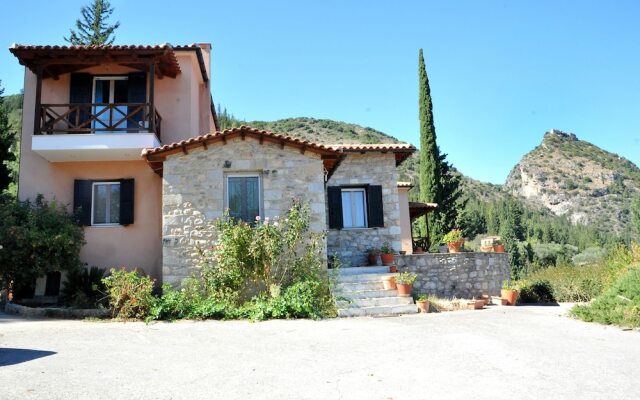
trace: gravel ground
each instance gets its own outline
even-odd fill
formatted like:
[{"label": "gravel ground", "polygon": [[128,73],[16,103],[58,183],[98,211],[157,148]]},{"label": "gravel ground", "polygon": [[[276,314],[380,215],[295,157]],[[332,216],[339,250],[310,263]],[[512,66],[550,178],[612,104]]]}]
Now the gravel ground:
[{"label": "gravel ground", "polygon": [[556,307],[493,307],[483,310],[384,318],[361,318],[318,321],[220,322],[215,321],[144,324],[50,320],[32,320],[0,314],[0,399],[472,399],[640,399],[640,332],[585,323],[565,317],[567,305]]}]

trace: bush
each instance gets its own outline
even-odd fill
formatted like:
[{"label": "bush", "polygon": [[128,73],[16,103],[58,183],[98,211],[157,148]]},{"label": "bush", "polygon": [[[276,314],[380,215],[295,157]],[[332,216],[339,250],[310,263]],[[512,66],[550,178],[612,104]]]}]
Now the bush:
[{"label": "bush", "polygon": [[519,286],[519,294],[518,301],[522,303],[540,303],[555,302],[555,298],[553,293],[553,289],[549,281],[543,280],[538,280],[534,281],[529,281],[521,282]]},{"label": "bush", "polygon": [[606,255],[606,250],[602,248],[598,247],[589,247],[580,253],[572,257],[572,261],[574,265],[580,266],[584,265],[593,264],[602,260]]},{"label": "bush", "polygon": [[127,271],[123,268],[119,269],[111,269],[110,276],[103,279],[108,294],[109,304],[113,312],[113,317],[126,320],[131,319],[146,319],[149,315],[152,305],[156,302],[152,293],[154,282],[150,277],[140,275],[137,271]]},{"label": "bush", "polygon": [[94,266],[90,268],[74,269],[68,273],[66,281],[61,292],[61,299],[64,304],[78,308],[94,308],[98,306],[105,305],[106,296],[105,295],[106,288],[103,281],[106,273],[105,269],[99,268]]},{"label": "bush", "polygon": [[8,288],[12,281],[17,285],[29,285],[38,277],[54,271],[70,271],[80,268],[81,264],[79,254],[84,242],[84,237],[82,228],[78,226],[73,215],[67,212],[64,206],[54,201],[46,202],[40,194],[34,202],[17,200],[4,198],[0,200],[0,279],[0,289]]},{"label": "bush", "polygon": [[585,305],[577,305],[570,311],[573,315],[587,322],[596,322],[604,324],[612,324],[631,327],[640,327],[640,269],[632,269],[627,272],[618,279],[605,293],[594,300],[591,304]]},{"label": "bush", "polygon": [[320,282],[310,281],[302,281],[294,284],[286,289],[282,295],[269,297],[264,294],[256,297],[249,306],[245,308],[246,316],[255,320],[278,319],[303,318],[319,319],[323,317],[327,316],[326,310],[333,306],[333,299],[330,304],[325,304],[331,294],[326,292],[324,287]]}]

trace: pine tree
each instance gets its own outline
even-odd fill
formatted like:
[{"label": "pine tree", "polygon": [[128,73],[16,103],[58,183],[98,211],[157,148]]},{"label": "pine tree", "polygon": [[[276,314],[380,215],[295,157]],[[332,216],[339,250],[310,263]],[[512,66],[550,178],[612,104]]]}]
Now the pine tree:
[{"label": "pine tree", "polygon": [[[436,135],[433,117],[431,94],[422,49],[419,50],[419,108],[420,130],[420,200],[423,202],[431,202],[440,203],[441,198],[439,193],[440,183],[440,159],[439,150],[436,141]],[[432,237],[431,233],[435,232],[436,217],[435,213],[429,213],[426,218],[422,218],[419,224],[420,235]]]},{"label": "pine tree", "polygon": [[0,85],[0,193],[6,190],[12,182],[11,172],[8,164],[14,160],[14,156],[11,150],[14,140],[14,136],[10,130],[8,116],[4,106],[4,100],[2,96],[5,90]]},{"label": "pine tree", "polygon": [[76,25],[77,31],[70,29],[71,34],[68,38],[63,38],[73,45],[93,45],[112,44],[115,39],[114,31],[119,27],[120,22],[110,25],[106,22],[113,12],[113,9],[107,0],[94,0],[93,4],[89,6],[85,6],[81,8],[82,20],[76,19]]},{"label": "pine tree", "polygon": [[635,198],[632,202],[631,210],[632,216],[633,225],[635,228],[638,235],[639,233],[640,236],[640,196]]}]

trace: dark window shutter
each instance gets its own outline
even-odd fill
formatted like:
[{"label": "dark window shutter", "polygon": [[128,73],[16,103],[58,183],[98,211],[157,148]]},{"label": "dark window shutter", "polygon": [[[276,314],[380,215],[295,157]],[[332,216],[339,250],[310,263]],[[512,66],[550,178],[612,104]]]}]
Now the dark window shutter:
[{"label": "dark window shutter", "polygon": [[126,225],[133,224],[134,220],[134,179],[124,179],[120,181],[120,225]]},{"label": "dark window shutter", "polygon": [[91,225],[91,211],[92,189],[92,181],[88,180],[74,180],[74,196],[73,209],[80,225],[85,226]]},{"label": "dark window shutter", "polygon": [[[128,103],[146,103],[146,73],[130,73],[128,76]],[[143,108],[136,112],[127,122],[127,128],[136,128],[141,127],[139,123],[144,120],[145,108]],[[133,112],[139,106],[130,106],[128,112],[129,113]]]},{"label": "dark window shutter", "polygon": [[341,188],[337,186],[328,186],[327,189],[328,206],[329,216],[329,229],[343,229],[343,220],[342,201]]},{"label": "dark window shutter", "polygon": [[384,227],[384,218],[383,205],[382,190],[382,186],[378,185],[372,185],[368,187],[368,223],[369,227]]},{"label": "dark window shutter", "polygon": [[[90,104],[92,101],[93,79],[92,75],[87,73],[72,73],[70,79],[70,92],[69,103],[74,104]],[[81,124],[88,120],[92,108],[85,106],[80,108],[80,113],[75,112],[69,113],[69,119],[74,127]],[[91,128],[88,126],[84,126],[83,128]]]}]

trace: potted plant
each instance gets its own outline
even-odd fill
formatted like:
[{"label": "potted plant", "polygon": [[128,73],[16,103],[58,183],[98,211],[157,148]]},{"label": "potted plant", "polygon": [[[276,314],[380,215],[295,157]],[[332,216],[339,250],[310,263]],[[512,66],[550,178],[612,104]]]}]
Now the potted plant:
[{"label": "potted plant", "polygon": [[393,264],[394,260],[394,251],[392,247],[390,246],[388,242],[385,242],[380,249],[380,257],[383,265],[388,266]]},{"label": "potted plant", "polygon": [[389,272],[392,273],[397,273],[397,266],[395,265],[390,265],[389,268]]},{"label": "potted plant", "polygon": [[453,229],[443,236],[442,242],[446,244],[450,253],[459,253],[461,248],[464,241],[463,235],[461,229]]},{"label": "potted plant", "polygon": [[493,244],[493,248],[494,252],[499,253],[504,253],[505,251],[505,247],[502,241],[498,239],[499,240],[495,240]]},{"label": "potted plant", "polygon": [[397,287],[395,276],[386,276],[382,278],[384,290],[395,290]]},{"label": "potted plant", "polygon": [[518,290],[508,282],[506,279],[503,283],[501,291],[501,297],[503,300],[503,305],[506,300],[507,305],[515,306],[518,296]]},{"label": "potted plant", "polygon": [[398,292],[398,296],[403,297],[409,297],[411,296],[413,284],[417,278],[417,276],[415,273],[407,272],[402,272],[397,275],[396,280],[396,284]]},{"label": "potted plant", "polygon": [[376,248],[371,248],[367,250],[367,254],[368,266],[376,266],[378,263],[378,258],[380,254],[380,250]]},{"label": "potted plant", "polygon": [[421,313],[427,313],[429,312],[430,302],[428,296],[425,294],[421,294],[416,300],[416,304],[418,307]]},{"label": "potted plant", "polygon": [[481,309],[484,307],[485,303],[486,302],[482,299],[476,299],[474,298],[467,303],[468,309],[477,310],[477,309]]}]

